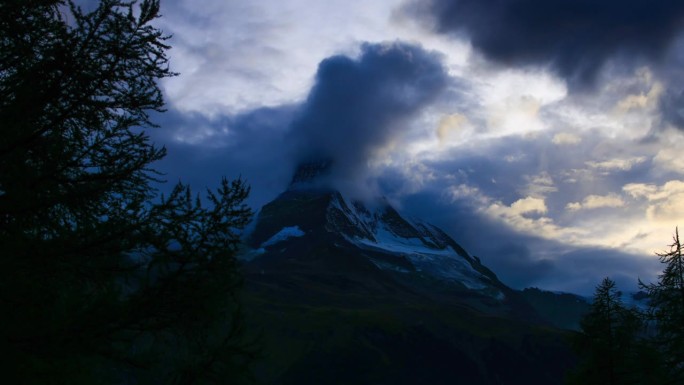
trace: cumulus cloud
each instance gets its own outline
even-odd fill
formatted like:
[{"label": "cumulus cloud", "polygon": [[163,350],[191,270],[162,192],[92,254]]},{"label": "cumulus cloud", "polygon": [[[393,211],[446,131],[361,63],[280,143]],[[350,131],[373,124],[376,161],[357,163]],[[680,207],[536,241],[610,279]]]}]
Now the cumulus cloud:
[{"label": "cumulus cloud", "polygon": [[554,135],[551,143],[558,145],[572,145],[580,143],[582,140],[580,136],[570,133],[565,132],[561,132]]},{"label": "cumulus cloud", "polygon": [[545,214],[548,210],[545,203],[544,199],[531,197],[528,197],[515,201],[510,207],[511,213],[516,215],[533,214]]},{"label": "cumulus cloud", "polygon": [[678,174],[684,174],[684,158],[681,149],[677,144],[681,139],[681,137],[677,135],[666,135],[665,144],[659,148],[657,153],[653,159],[653,163],[661,170]]},{"label": "cumulus cloud", "polygon": [[657,186],[651,184],[635,183],[629,183],[623,187],[623,191],[625,192],[634,198],[647,198],[655,196],[658,191],[659,190]]},{"label": "cumulus cloud", "polygon": [[554,192],[558,191],[558,190],[554,183],[553,179],[549,173],[545,171],[535,175],[526,175],[524,178],[528,183],[526,187],[522,190],[526,193],[534,197],[542,197]]},{"label": "cumulus cloud", "polygon": [[628,194],[635,198],[646,199],[649,203],[646,209],[646,215],[648,219],[656,223],[660,223],[669,224],[675,226],[684,218],[684,182],[679,180],[671,180],[660,186],[649,184],[632,183],[624,186],[623,190]]},{"label": "cumulus cloud", "polygon": [[623,190],[633,197],[636,198],[645,198],[649,201],[660,201],[668,198],[675,194],[684,193],[684,182],[679,180],[671,180],[661,186],[657,186],[653,184],[631,183],[624,186]]},{"label": "cumulus cloud", "polygon": [[418,13],[438,32],[465,36],[488,59],[506,65],[532,65],[549,66],[573,86],[580,87],[592,85],[601,69],[613,58],[632,63],[659,61],[664,53],[680,32],[684,18],[684,3],[677,0],[666,0],[655,2],[647,0],[609,0],[605,1],[573,0],[415,0],[404,10],[408,13]]},{"label": "cumulus cloud", "polygon": [[464,129],[469,124],[469,120],[465,115],[457,113],[453,113],[442,117],[439,122],[436,132],[440,145],[447,144],[451,138],[455,136]]},{"label": "cumulus cloud", "polygon": [[576,239],[581,233],[578,229],[567,227],[558,226],[551,217],[543,216],[534,217],[525,214],[535,213],[540,214],[546,213],[547,209],[543,200],[525,198],[515,202],[508,207],[500,202],[494,202],[483,210],[489,217],[498,220],[519,231],[529,234],[534,234],[549,239]]},{"label": "cumulus cloud", "polygon": [[603,161],[588,161],[584,163],[592,169],[596,169],[604,171],[614,171],[612,170],[626,171],[631,170],[634,166],[645,162],[648,158],[641,156],[637,157],[625,158],[616,158]]},{"label": "cumulus cloud", "polygon": [[659,202],[648,207],[647,212],[647,217],[653,221],[670,223],[674,226],[679,225],[684,217],[684,192],[680,192],[671,195]]},{"label": "cumulus cloud", "polygon": [[617,194],[611,194],[607,195],[590,195],[584,198],[583,202],[576,202],[568,203],[566,207],[567,210],[572,211],[587,210],[601,208],[612,208],[623,207],[625,204],[624,200]]},{"label": "cumulus cloud", "polygon": [[[637,110],[648,110],[656,108],[662,97],[664,89],[663,85],[658,82],[654,82],[649,90],[631,94],[626,96],[618,102],[616,108],[619,113],[626,113]],[[642,76],[645,76],[648,83],[652,82],[650,72]]]}]

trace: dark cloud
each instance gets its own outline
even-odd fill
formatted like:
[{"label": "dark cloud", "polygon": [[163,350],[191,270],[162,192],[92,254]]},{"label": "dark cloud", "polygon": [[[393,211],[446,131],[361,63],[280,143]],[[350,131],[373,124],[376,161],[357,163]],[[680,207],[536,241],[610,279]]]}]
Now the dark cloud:
[{"label": "dark cloud", "polygon": [[298,163],[314,159],[329,159],[333,161],[333,178],[353,178],[365,172],[364,167],[375,151],[388,143],[406,127],[408,121],[445,89],[450,80],[437,54],[412,45],[397,42],[389,44],[363,44],[358,60],[343,56],[331,56],[320,63],[313,86],[305,102],[300,105],[282,106],[275,108],[262,108],[234,115],[226,115],[209,118],[199,114],[184,114],[172,109],[156,119],[165,131],[154,133],[155,139],[167,146],[171,155],[159,164],[158,168],[167,173],[170,180],[180,179],[200,188],[209,181],[218,181],[222,175],[244,177],[253,185],[254,204],[260,205],[285,189]]},{"label": "dark cloud", "polygon": [[345,56],[333,56],[321,62],[316,75],[316,81],[299,115],[290,127],[290,138],[295,144],[295,155],[299,160],[320,159],[332,159],[335,176],[347,177],[360,172],[367,161],[373,156],[375,151],[387,144],[406,127],[407,121],[429,103],[446,88],[449,78],[436,53],[426,51],[417,46],[397,42],[392,44],[363,44],[359,59],[355,60]]},{"label": "dark cloud", "polygon": [[665,122],[670,124],[677,128],[684,130],[684,90],[675,91],[671,90],[667,90],[660,99],[660,109],[662,118]]},{"label": "dark cloud", "polygon": [[647,61],[659,61],[684,24],[684,2],[677,0],[651,1],[647,0],[417,0],[405,10],[427,17],[434,28],[439,32],[465,35],[484,56],[493,61],[507,65],[549,65],[572,86],[581,87],[592,85],[602,67],[612,58],[630,62]]},{"label": "dark cloud", "polygon": [[674,43],[663,63],[657,70],[662,79],[666,79],[664,83],[666,91],[661,94],[659,106],[662,120],[661,124],[658,128],[663,129],[671,125],[681,130],[684,130],[684,71],[681,70],[684,68],[684,34],[682,34]]}]

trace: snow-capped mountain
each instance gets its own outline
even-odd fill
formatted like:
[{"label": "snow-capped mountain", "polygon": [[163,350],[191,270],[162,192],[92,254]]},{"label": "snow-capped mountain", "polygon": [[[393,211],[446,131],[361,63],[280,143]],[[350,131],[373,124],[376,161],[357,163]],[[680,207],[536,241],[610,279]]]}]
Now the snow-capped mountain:
[{"label": "snow-capped mountain", "polygon": [[506,286],[476,258],[469,255],[455,240],[440,229],[422,221],[405,218],[386,201],[362,202],[349,199],[326,183],[331,174],[331,162],[314,162],[303,165],[295,174],[289,189],[261,208],[246,239],[248,246],[244,256],[245,292],[251,322],[262,328],[270,347],[265,354],[269,363],[259,377],[266,384],[373,383],[412,384],[419,383],[492,385],[506,383],[524,383],[534,385],[562,384],[564,371],[574,362],[564,332],[552,328],[518,292]]},{"label": "snow-capped mountain", "polygon": [[327,204],[324,210],[323,226],[313,226],[308,217],[306,221],[298,221],[297,215],[279,219],[286,221],[282,228],[265,230],[266,224],[260,221],[269,222],[273,220],[272,206],[265,206],[257,223],[257,231],[261,230],[262,237],[253,239],[253,244],[261,252],[286,253],[289,244],[308,235],[312,237],[320,237],[325,233],[339,237],[337,241],[347,243],[346,247],[354,247],[379,269],[406,274],[424,274],[447,282],[502,299],[504,294],[493,282],[493,277],[477,260],[471,257],[454,241],[440,229],[428,224],[406,220],[387,203],[372,211],[360,202],[349,202],[337,191],[305,191],[299,190],[281,195],[272,205],[299,205],[309,200],[325,200]]},{"label": "snow-capped mountain", "polygon": [[319,274],[339,274],[341,279],[355,279],[358,287],[375,287],[378,282],[384,288],[393,287],[430,296],[448,296],[470,302],[470,306],[479,307],[486,302],[486,309],[515,307],[517,313],[525,313],[527,317],[534,312],[517,293],[498,280],[495,274],[483,265],[478,258],[470,256],[459,244],[438,227],[416,220],[408,220],[382,198],[368,204],[347,199],[338,191],[317,185],[317,181],[329,174],[331,162],[315,162],[300,166],[293,178],[290,188],[260,210],[252,231],[247,240],[252,250],[248,269],[261,272],[284,271],[315,272]]}]

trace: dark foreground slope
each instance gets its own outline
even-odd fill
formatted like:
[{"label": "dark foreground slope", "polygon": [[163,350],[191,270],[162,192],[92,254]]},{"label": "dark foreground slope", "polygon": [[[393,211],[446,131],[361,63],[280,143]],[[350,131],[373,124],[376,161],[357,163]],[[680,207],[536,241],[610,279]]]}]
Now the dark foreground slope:
[{"label": "dark foreground slope", "polygon": [[[263,357],[256,368],[259,380],[266,384],[545,384],[561,384],[566,370],[573,365],[574,359],[566,344],[567,333],[517,320],[485,314],[464,306],[447,305],[429,300],[391,298],[387,295],[377,298],[366,296],[361,300],[353,293],[350,298],[340,294],[337,287],[296,277],[277,281],[250,278],[247,294],[250,325],[260,328],[262,335]],[[324,304],[324,297],[336,297],[333,301]],[[298,300],[306,296],[311,302]]]},{"label": "dark foreground slope", "polygon": [[522,296],[527,300],[542,318],[558,328],[572,330],[580,330],[580,321],[592,308],[588,299],[571,293],[556,293],[538,289],[539,288],[527,288],[521,291]]},{"label": "dark foreground slope", "polygon": [[261,210],[254,231],[248,240],[251,250],[247,253],[245,295],[250,324],[261,329],[264,357],[256,366],[258,379],[268,384],[561,384],[566,370],[574,364],[574,358],[566,344],[567,334],[548,325],[520,295],[500,282],[496,276],[439,229],[429,225],[407,220],[387,204],[381,202],[372,210],[357,202],[348,202],[334,190],[289,190]]}]

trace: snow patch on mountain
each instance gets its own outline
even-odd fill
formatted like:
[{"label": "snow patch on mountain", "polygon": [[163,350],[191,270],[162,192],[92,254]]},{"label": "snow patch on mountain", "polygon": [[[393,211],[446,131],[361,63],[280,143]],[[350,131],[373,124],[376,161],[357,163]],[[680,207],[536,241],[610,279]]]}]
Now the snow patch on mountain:
[{"label": "snow patch on mountain", "polygon": [[[358,202],[350,204],[346,202],[343,196],[339,195],[330,202],[329,208],[344,214],[347,220],[360,230],[354,234],[344,234],[347,239],[361,249],[390,254],[406,258],[414,266],[415,271],[425,273],[446,280],[459,282],[469,289],[476,290],[486,290],[495,298],[503,297],[503,293],[496,290],[492,292],[491,279],[475,269],[471,261],[461,255],[443,240],[443,235],[435,231],[431,225],[419,223],[415,220],[409,221],[402,217],[395,216],[392,222],[388,222],[389,205],[381,205],[380,209],[371,211],[364,205]],[[372,262],[381,269],[407,273],[410,271],[385,261],[381,261],[371,258]]]},{"label": "snow patch on mountain", "polygon": [[[416,269],[416,271],[428,273],[434,276],[459,282],[468,288],[475,290],[484,289],[488,287],[489,278],[479,272],[465,259],[460,256],[450,246],[440,249],[429,246],[420,238],[406,238],[398,237],[387,229],[384,224],[380,224],[374,233],[376,241],[358,238],[353,240],[355,244],[361,248],[394,254],[406,257]],[[375,264],[382,268],[387,268],[382,264]]]},{"label": "snow patch on mountain", "polygon": [[305,232],[300,229],[299,226],[293,226],[289,227],[285,227],[275,234],[265,242],[261,244],[260,248],[264,248],[278,243],[294,237],[301,237],[305,235]]}]

